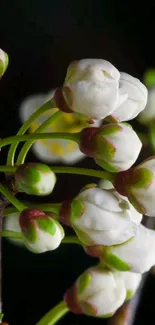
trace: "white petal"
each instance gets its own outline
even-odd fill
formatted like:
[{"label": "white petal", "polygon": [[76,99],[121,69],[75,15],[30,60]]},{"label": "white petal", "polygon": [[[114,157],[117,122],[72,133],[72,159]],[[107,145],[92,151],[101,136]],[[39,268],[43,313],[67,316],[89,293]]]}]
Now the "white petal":
[{"label": "white petal", "polygon": [[143,273],[148,271],[155,263],[155,232],[152,230],[148,229],[142,225],[140,225],[137,230],[136,236],[127,242],[119,246],[113,246],[111,250],[114,255],[115,255],[125,262],[130,265],[131,269],[131,271],[139,273]]},{"label": "white petal", "polygon": [[120,74],[118,70],[108,61],[100,59],[83,59],[78,62],[77,69],[79,68],[81,70],[85,70],[92,67],[99,69],[106,72],[113,78],[117,80],[120,78]]},{"label": "white petal", "polygon": [[124,280],[125,286],[127,291],[131,291],[134,294],[136,291],[141,281],[142,277],[143,276],[139,273],[129,272],[122,272],[121,274]]},{"label": "white petal", "polygon": [[147,101],[147,90],[145,86],[141,83],[139,79],[133,77],[125,73],[121,73],[120,76],[120,96],[122,96],[122,93],[126,94],[129,96],[123,102],[120,106],[120,104],[118,101],[117,108],[113,111],[112,116],[116,117],[119,121],[126,121],[130,120],[134,118],[142,111],[143,111],[146,105]]},{"label": "white petal", "polygon": [[113,184],[109,181],[104,179],[101,179],[98,184],[99,188],[107,190],[115,189],[114,188]]},{"label": "white petal", "polygon": [[[92,118],[97,119],[101,119],[112,113],[118,99],[118,86],[117,81],[109,80],[111,81],[105,82],[96,80],[92,81],[91,81],[89,77],[88,80],[84,80],[80,81],[79,82],[74,84],[74,83],[70,84],[69,87],[72,91],[73,97],[73,103],[72,107],[73,111],[89,116]],[[96,79],[98,79],[97,76]]]}]

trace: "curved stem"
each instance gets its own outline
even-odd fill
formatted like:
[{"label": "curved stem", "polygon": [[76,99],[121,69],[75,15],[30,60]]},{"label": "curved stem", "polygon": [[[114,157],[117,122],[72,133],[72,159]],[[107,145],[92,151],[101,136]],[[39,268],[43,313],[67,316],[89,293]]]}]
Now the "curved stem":
[{"label": "curved stem", "polygon": [[[5,230],[2,231],[2,237],[12,238],[17,239],[21,239],[23,238],[21,233],[19,232],[14,231],[5,229]],[[65,237],[62,241],[63,244],[77,244],[83,246],[85,245],[79,240],[77,236],[65,236]]]},{"label": "curved stem", "polygon": [[25,209],[27,207],[25,206],[10,192],[6,187],[1,184],[0,185],[0,192],[7,198],[9,202],[13,204],[17,209],[17,210],[21,211]]},{"label": "curved stem", "polygon": [[16,171],[16,167],[14,166],[5,166],[1,165],[0,168],[0,172],[11,172],[12,173]]},{"label": "curved stem", "polygon": [[[111,181],[112,183],[115,177],[115,174],[113,173],[108,172],[103,170],[99,170],[89,169],[77,167],[68,167],[56,166],[52,166],[51,168],[53,172],[58,173],[63,173],[79,175],[89,176],[96,177],[101,179],[105,179]],[[14,172],[16,171],[16,167],[14,166],[0,166],[0,171],[7,171]]]},{"label": "curved stem", "polygon": [[[33,204],[29,203],[29,207],[36,208],[40,209],[46,212],[52,212],[58,214],[59,212],[59,208],[60,210],[61,203],[52,203],[54,204],[46,203],[40,204],[36,203],[35,205],[35,203]],[[7,216],[18,211],[15,207],[11,206],[13,207],[9,207],[5,208],[4,212],[4,216]]]},{"label": "curved stem", "polygon": [[80,133],[73,133],[75,134],[67,133],[44,133],[36,134],[36,133],[34,134],[18,135],[9,137],[4,139],[0,140],[0,148],[1,148],[12,143],[18,144],[20,142],[24,142],[28,140],[32,140],[47,139],[64,139],[73,141],[78,143],[79,141],[79,139]]},{"label": "curved stem", "polygon": [[7,230],[3,230],[2,233],[2,237],[4,237],[18,239],[22,240],[22,234],[21,233],[9,230],[5,229]]},{"label": "curved stem", "polygon": [[62,241],[62,243],[67,244],[77,244],[83,246],[85,245],[79,240],[77,236],[65,236],[65,237]]},{"label": "curved stem", "polygon": [[[27,154],[33,144],[35,140],[31,140],[33,141],[29,141],[23,145],[23,147],[20,152],[17,160],[17,165],[23,164],[25,160]],[[46,130],[55,120],[61,116],[62,112],[60,111],[59,111],[55,113],[40,126],[34,133],[34,134],[36,133],[40,133]]]},{"label": "curved stem", "polygon": [[68,312],[69,312],[69,310],[64,301],[63,301],[59,303],[48,312],[36,325],[53,325]]},{"label": "curved stem", "polygon": [[83,175],[95,177],[102,179],[102,178],[108,180],[112,182],[114,180],[115,176],[115,174],[110,173],[110,172],[91,169],[82,168],[74,167],[64,167],[58,166],[54,167],[52,166],[51,168],[53,172],[58,173],[63,173],[72,174]]},{"label": "curved stem", "polygon": [[[35,119],[45,112],[51,109],[56,107],[56,105],[53,99],[51,99],[35,111],[21,127],[18,132],[17,135],[23,135],[28,129]],[[14,160],[16,149],[18,145],[18,140],[17,142],[12,144],[9,150],[7,160],[7,165],[14,165]]]}]

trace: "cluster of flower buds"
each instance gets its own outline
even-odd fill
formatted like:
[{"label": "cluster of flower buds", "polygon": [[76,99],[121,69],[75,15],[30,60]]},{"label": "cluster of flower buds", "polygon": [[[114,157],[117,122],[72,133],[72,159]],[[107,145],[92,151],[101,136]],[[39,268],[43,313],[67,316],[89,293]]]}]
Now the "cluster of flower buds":
[{"label": "cluster of flower buds", "polygon": [[[120,72],[110,63],[104,60],[94,59],[86,59],[71,63],[68,68],[66,77],[63,87],[55,90],[53,97],[57,108],[66,113],[70,113],[93,122],[93,120],[100,121],[97,125],[80,129],[78,146],[82,154],[93,158],[95,162],[107,171],[113,173],[112,184],[105,183],[99,186],[92,184],[87,185],[76,197],[61,204],[59,214],[59,221],[73,228],[86,253],[93,257],[98,258],[100,262],[97,266],[86,270],[66,293],[64,299],[70,310],[75,313],[84,313],[91,316],[104,317],[111,317],[123,303],[133,297],[139,285],[143,273],[148,271],[155,263],[155,232],[147,228],[141,224],[143,214],[150,216],[155,216],[155,156],[132,168],[138,157],[142,147],[140,139],[130,125],[124,122],[132,119],[145,109],[147,101],[147,89],[139,80],[125,73]],[[56,249],[64,237],[63,229],[57,220],[58,216],[45,214],[42,210],[28,208],[22,211],[19,216],[20,231],[25,244],[32,252],[39,253]],[[47,195],[51,193],[56,181],[55,175],[48,166],[41,164],[23,164],[16,169],[13,184],[18,191],[36,195]],[[106,124],[100,127],[101,119],[106,119]]]}]

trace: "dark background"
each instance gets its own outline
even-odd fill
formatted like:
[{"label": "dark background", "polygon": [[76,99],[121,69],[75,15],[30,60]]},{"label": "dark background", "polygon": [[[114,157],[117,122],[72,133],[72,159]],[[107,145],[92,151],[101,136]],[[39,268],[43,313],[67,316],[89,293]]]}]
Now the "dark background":
[{"label": "dark background", "polygon": [[[0,137],[5,137],[16,133],[20,125],[18,114],[18,109],[21,102],[28,95],[50,90],[62,84],[65,76],[67,66],[72,60],[84,58],[101,58],[109,60],[120,70],[127,72],[141,79],[145,70],[155,65],[155,51],[154,47],[155,35],[154,7],[150,1],[145,2],[137,1],[121,1],[61,0],[29,0],[25,1],[17,0],[3,0],[0,4],[0,47],[8,53],[10,58],[9,68],[0,82]],[[97,262],[87,256],[81,248],[75,245],[62,245],[58,250],[41,255],[35,255],[23,249],[15,247],[3,239],[3,307],[5,318],[10,325],[33,325],[53,306],[61,300],[65,291],[82,271],[90,265]],[[61,175],[54,191],[48,199],[52,202],[58,202],[77,194],[83,185],[96,179],[74,176],[69,176]],[[155,279],[149,276],[144,289],[135,324],[153,325],[155,317],[153,306],[153,299],[155,291]],[[58,324],[73,324],[98,323],[106,325],[107,321],[69,314]],[[90,159],[86,159],[78,166],[96,167]],[[4,165],[8,148],[5,147],[1,153],[0,163]],[[37,160],[30,152],[28,160]]]}]

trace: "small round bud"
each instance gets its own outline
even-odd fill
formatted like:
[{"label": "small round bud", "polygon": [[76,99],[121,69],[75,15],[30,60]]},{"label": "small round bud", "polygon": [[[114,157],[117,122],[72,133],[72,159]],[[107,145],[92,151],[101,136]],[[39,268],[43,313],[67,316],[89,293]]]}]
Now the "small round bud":
[{"label": "small round bud", "polygon": [[51,193],[55,185],[56,181],[56,176],[48,166],[40,163],[25,163],[17,168],[17,169],[14,176],[14,185],[16,189],[20,192],[24,192],[31,195],[45,196]]},{"label": "small round bud", "polygon": [[126,290],[124,284],[124,280],[119,272],[114,272],[110,270],[102,268],[98,266],[97,267],[93,267],[84,272],[76,281],[74,285],[69,289],[67,291],[64,298],[67,305],[70,310],[74,313],[82,313],[90,316],[101,317],[111,317],[122,304],[125,300],[126,296]]},{"label": "small round bud", "polygon": [[58,222],[47,215],[42,211],[38,209],[33,209],[30,208],[23,210],[19,217],[19,222],[21,230],[23,237],[24,244],[26,245],[28,249],[35,253],[41,253],[52,250],[56,249],[60,244],[64,236],[64,232],[62,227]]},{"label": "small round bud", "polygon": [[137,230],[136,235],[129,240],[122,244],[108,247],[99,245],[100,246],[95,246],[85,247],[85,251],[91,256],[100,258],[101,261],[109,267],[116,270],[121,271],[129,271],[139,273],[143,273],[148,271],[155,263],[155,231],[148,229],[140,224]]},{"label": "small round bud", "polygon": [[111,172],[117,172],[126,170],[134,164],[137,159],[141,149],[142,145],[140,140],[137,135],[131,127],[132,126],[122,123],[118,124],[114,123],[110,124],[97,128],[94,127],[90,128],[85,128],[82,132],[80,144],[80,150],[89,157],[93,157],[98,165]]},{"label": "small round bud", "polygon": [[7,53],[2,50],[1,48],[0,51],[0,78],[2,77],[6,70],[8,65],[8,57]]},{"label": "small round bud", "polygon": [[128,197],[128,198],[137,210],[141,213],[145,214],[149,216],[155,217],[155,157],[151,157],[146,160],[142,163],[134,168],[128,170],[118,174],[116,177],[114,186],[119,193]]},{"label": "small round bud", "polygon": [[67,201],[63,203],[60,212],[61,221],[72,226],[80,240],[86,245],[112,245],[119,244],[124,242],[135,235],[137,230],[137,227],[140,223],[142,219],[142,215],[136,211],[136,210],[125,197],[123,197],[115,191],[108,191],[95,187],[89,187],[80,192],[80,194],[72,201]]}]

